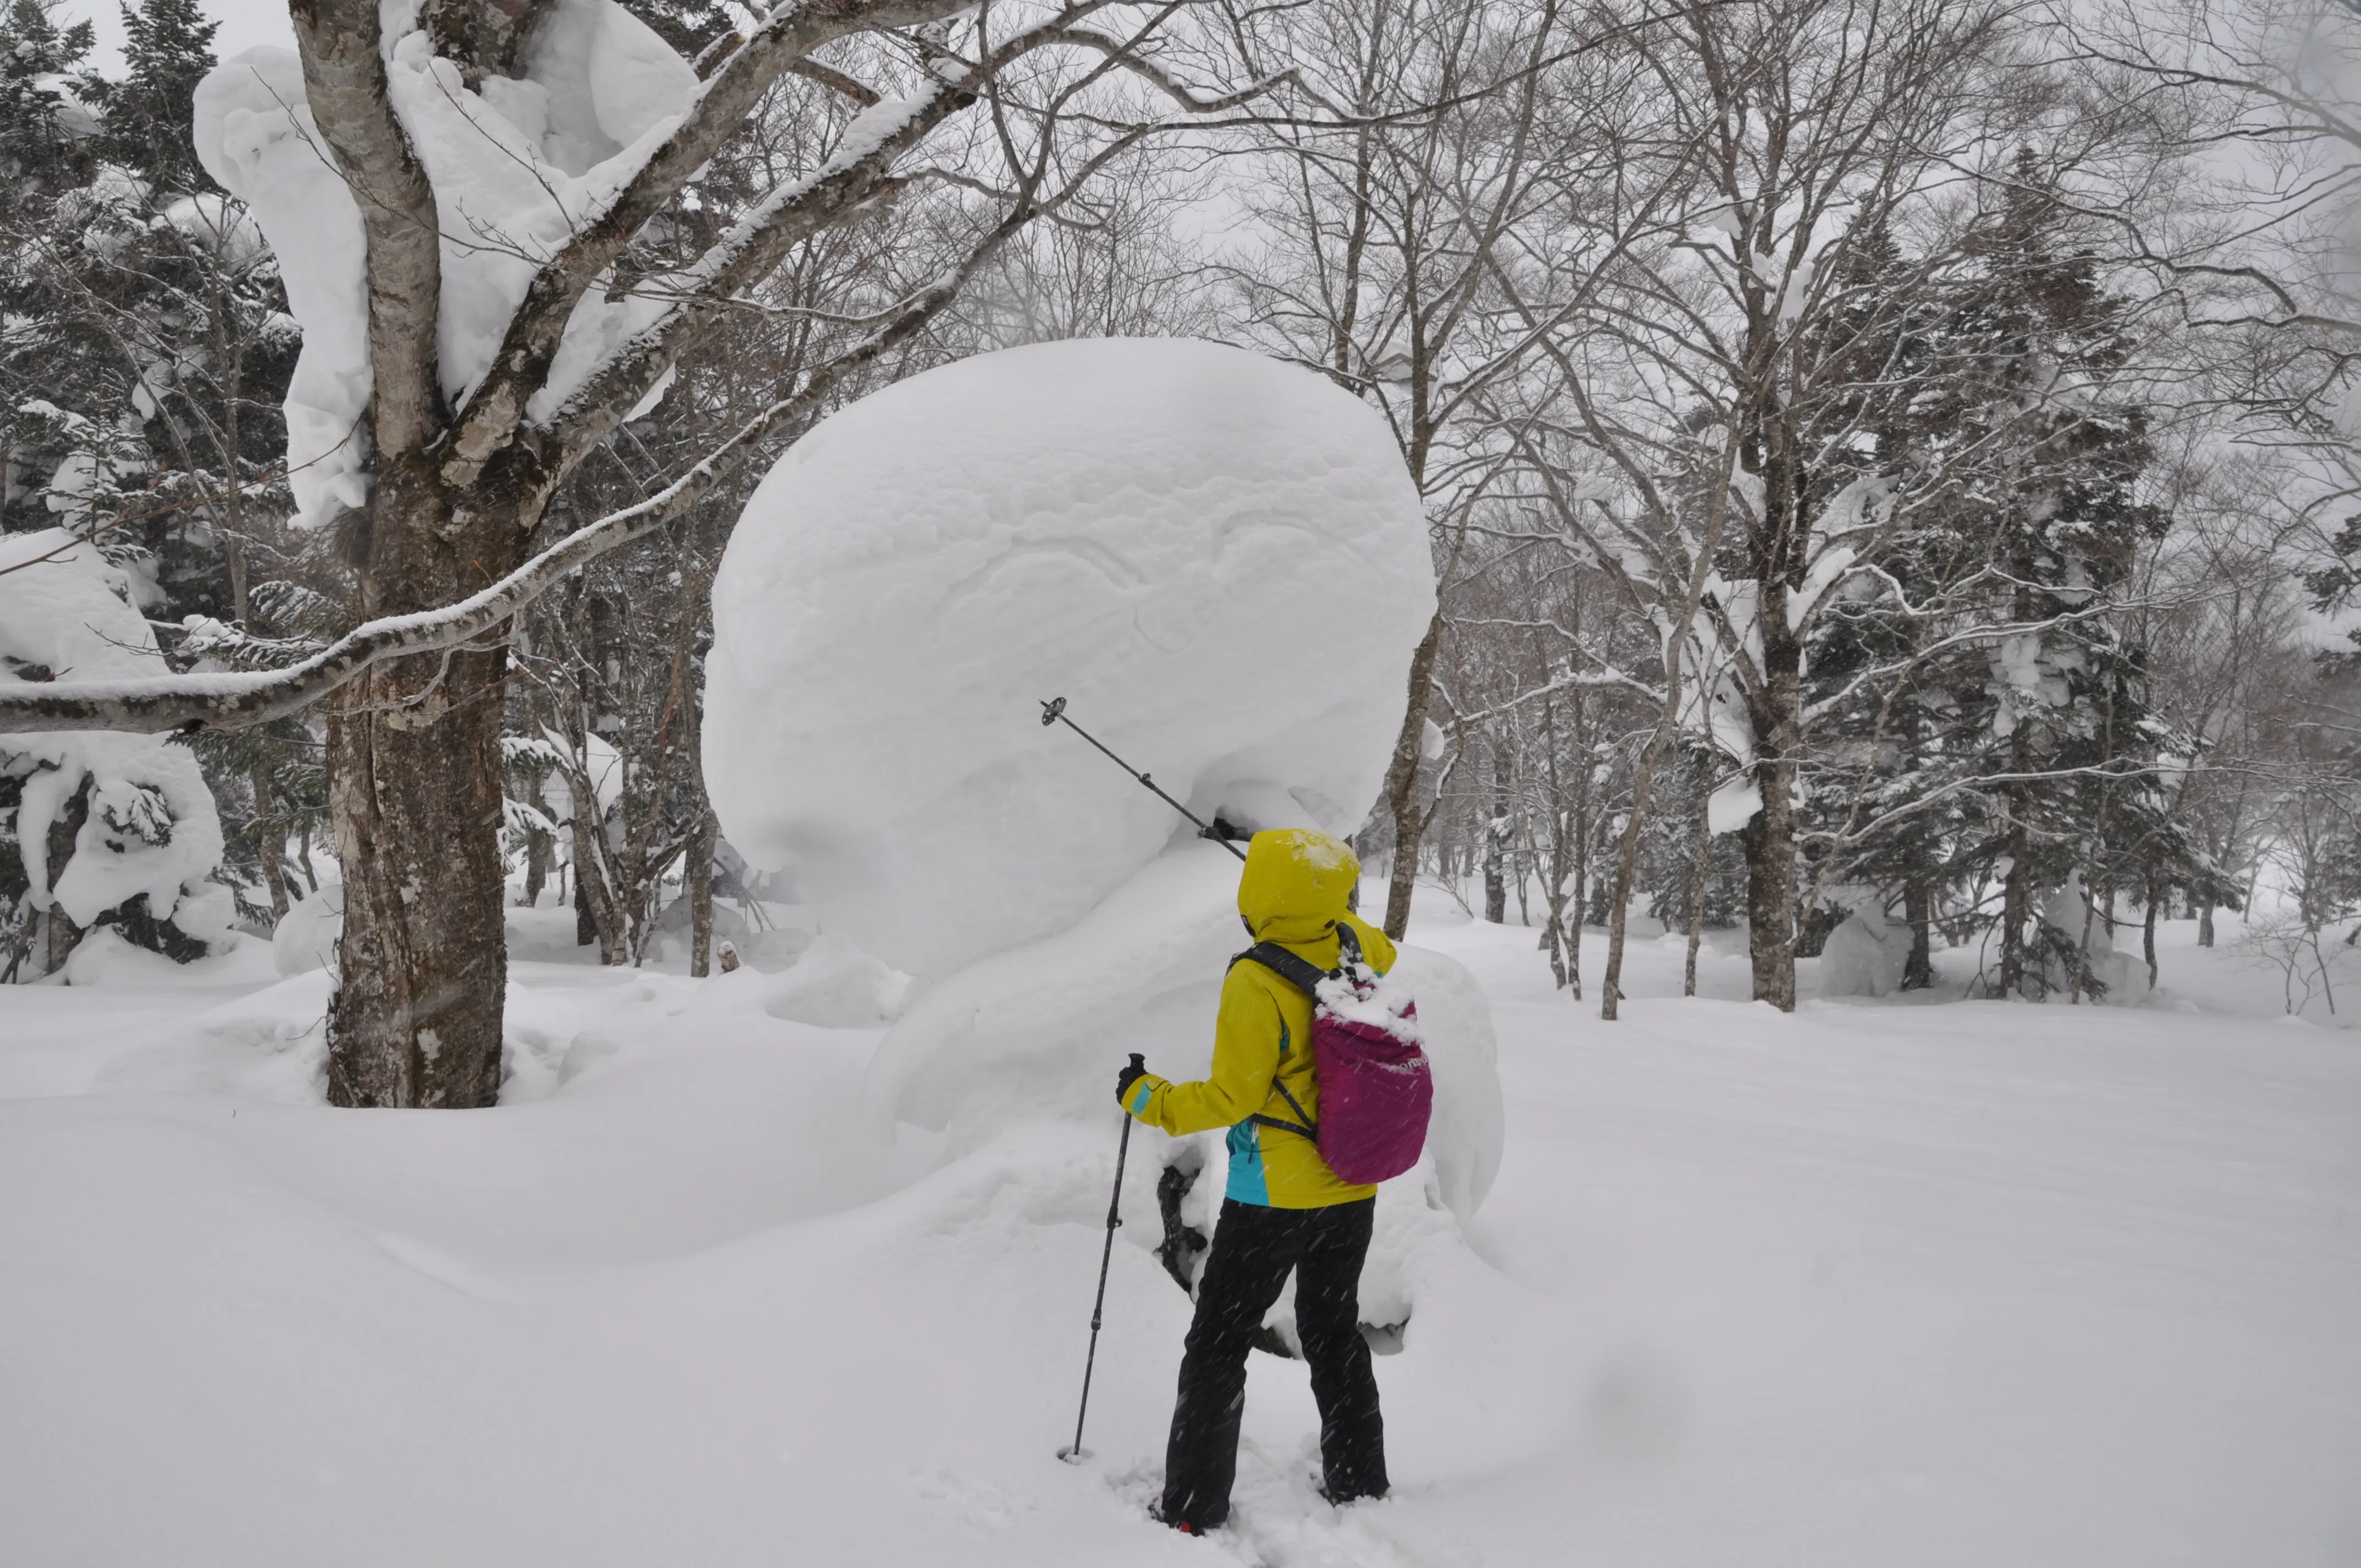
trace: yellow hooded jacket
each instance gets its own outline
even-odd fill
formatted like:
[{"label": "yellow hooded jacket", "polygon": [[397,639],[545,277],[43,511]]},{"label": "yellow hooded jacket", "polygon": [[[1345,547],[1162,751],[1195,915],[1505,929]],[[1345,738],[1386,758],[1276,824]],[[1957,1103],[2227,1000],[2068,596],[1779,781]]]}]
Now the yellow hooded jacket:
[{"label": "yellow hooded jacket", "polygon": [[[1220,997],[1211,1076],[1202,1082],[1174,1083],[1150,1073],[1134,1081],[1124,1102],[1132,1115],[1177,1137],[1228,1124],[1230,1200],[1288,1210],[1323,1207],[1372,1197],[1376,1187],[1345,1183],[1322,1159],[1311,1137],[1249,1120],[1258,1114],[1293,1124],[1298,1119],[1278,1085],[1315,1124],[1320,1112],[1311,1045],[1312,1003],[1297,987],[1259,963],[1246,961],[1229,969]],[[1338,924],[1350,925],[1368,964],[1382,974],[1395,963],[1395,949],[1385,935],[1348,912],[1346,903],[1360,869],[1348,845],[1308,828],[1257,832],[1251,839],[1238,893],[1239,910],[1255,940],[1274,942],[1326,971],[1339,962]]]}]

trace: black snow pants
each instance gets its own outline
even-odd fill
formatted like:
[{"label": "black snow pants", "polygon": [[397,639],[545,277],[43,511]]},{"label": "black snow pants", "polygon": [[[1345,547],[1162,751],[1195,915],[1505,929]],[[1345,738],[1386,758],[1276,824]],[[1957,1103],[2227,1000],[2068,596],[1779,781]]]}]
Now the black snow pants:
[{"label": "black snow pants", "polygon": [[1380,1407],[1369,1348],[1358,1330],[1357,1285],[1372,1233],[1374,1198],[1323,1208],[1283,1210],[1225,1200],[1199,1290],[1193,1322],[1187,1337],[1169,1445],[1161,1515],[1168,1523],[1211,1530],[1228,1519],[1251,1341],[1292,1269],[1297,1275],[1296,1320],[1322,1421],[1321,1444],[1326,1493],[1333,1502],[1384,1496],[1388,1489]]}]

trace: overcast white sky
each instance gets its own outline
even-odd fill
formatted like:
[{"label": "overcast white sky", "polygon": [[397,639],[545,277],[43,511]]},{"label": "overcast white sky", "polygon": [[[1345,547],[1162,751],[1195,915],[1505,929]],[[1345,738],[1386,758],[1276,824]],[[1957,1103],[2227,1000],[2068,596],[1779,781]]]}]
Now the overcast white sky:
[{"label": "overcast white sky", "polygon": [[[257,45],[272,44],[292,49],[293,39],[285,0],[205,0],[203,11],[222,24],[214,40],[217,56],[224,59]],[[116,0],[68,0],[63,9],[70,19],[89,18],[95,23],[99,41],[94,61],[102,71],[111,71],[120,66],[123,31]]]}]

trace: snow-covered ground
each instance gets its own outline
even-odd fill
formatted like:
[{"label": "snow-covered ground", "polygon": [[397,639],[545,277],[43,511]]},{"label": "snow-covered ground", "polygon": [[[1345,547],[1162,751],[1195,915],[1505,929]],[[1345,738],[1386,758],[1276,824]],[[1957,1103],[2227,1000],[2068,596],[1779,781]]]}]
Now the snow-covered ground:
[{"label": "snow-covered ground", "polygon": [[[1678,944],[1642,942],[1620,1026],[1554,993],[1529,931],[1466,923],[1433,894],[1416,940],[1466,963],[1490,993],[1509,1104],[1506,1157],[1488,1203],[1417,1283],[1401,1352],[1381,1359],[1396,1497],[1337,1514],[1311,1496],[1314,1418],[1301,1364],[1255,1358],[1235,1530],[1192,1542],[1145,1523],[1188,1305],[1157,1265],[1139,1135],[1082,1467],[1052,1458],[1070,1435],[1117,1125],[1030,1124],[955,1158],[938,1138],[882,1135],[862,1109],[873,1029],[826,1029],[773,1015],[788,977],[748,970],[709,981],[520,958],[513,970],[511,1104],[476,1113],[331,1111],[315,1100],[324,973],[280,980],[263,943],[180,970],[126,951],[83,966],[93,985],[0,988],[0,1555],[6,1564],[1130,1563],[1773,1565],[2333,1565],[2361,1561],[2361,1037],[2278,1017],[2277,985],[2168,927],[2163,1006],[1811,1003],[1789,1018],[1742,1003],[1743,962],[1709,955],[1702,1000],[1677,1000]],[[566,958],[555,910],[520,915],[516,950]]]}]

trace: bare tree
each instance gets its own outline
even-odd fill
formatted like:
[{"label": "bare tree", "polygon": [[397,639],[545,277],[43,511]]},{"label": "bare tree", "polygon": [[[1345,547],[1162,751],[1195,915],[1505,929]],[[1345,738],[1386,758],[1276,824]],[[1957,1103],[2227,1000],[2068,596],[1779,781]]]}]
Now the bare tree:
[{"label": "bare tree", "polygon": [[[1477,0],[1320,0],[1314,5],[1253,12],[1256,46],[1288,60],[1322,63],[1322,94],[1351,113],[1342,126],[1281,126],[1255,161],[1246,194],[1269,241],[1239,272],[1255,340],[1323,372],[1385,411],[1447,558],[1458,548],[1468,507],[1498,477],[1500,445],[1489,437],[1484,393],[1532,353],[1532,335],[1504,327],[1490,291],[1494,258],[1514,232],[1541,221],[1554,195],[1546,161],[1554,143],[1541,116],[1551,71],[1615,30],[1606,22],[1577,38],[1556,0],[1521,5]],[[1444,627],[1440,608],[1411,658],[1404,712],[1384,790],[1391,857],[1385,928],[1398,938],[1407,927],[1429,802],[1422,783],[1434,674]]]}]

